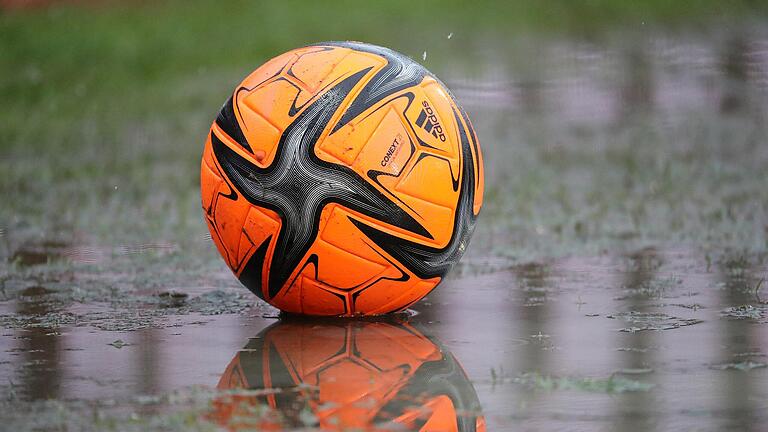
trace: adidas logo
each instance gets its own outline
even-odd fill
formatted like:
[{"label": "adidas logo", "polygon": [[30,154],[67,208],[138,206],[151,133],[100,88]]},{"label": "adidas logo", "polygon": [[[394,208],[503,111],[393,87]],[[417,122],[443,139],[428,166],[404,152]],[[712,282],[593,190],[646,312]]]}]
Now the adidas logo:
[{"label": "adidas logo", "polygon": [[436,138],[439,138],[441,142],[447,140],[442,127],[433,110],[427,101],[422,102],[423,107],[415,123],[420,127],[421,127]]}]

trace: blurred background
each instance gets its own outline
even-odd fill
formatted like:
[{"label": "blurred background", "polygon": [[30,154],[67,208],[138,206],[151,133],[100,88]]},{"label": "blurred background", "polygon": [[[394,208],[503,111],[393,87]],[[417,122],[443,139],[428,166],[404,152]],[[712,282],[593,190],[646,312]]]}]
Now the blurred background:
[{"label": "blurred background", "polygon": [[[617,0],[468,2],[449,0],[367,2],[359,1],[97,1],[0,0],[0,323],[3,329],[2,385],[18,425],[30,426],[33,400],[96,398],[110,385],[67,387],[83,375],[109,373],[68,351],[96,346],[113,356],[115,339],[140,346],[142,351],[119,362],[134,370],[113,378],[131,395],[160,393],[193,384],[216,384],[207,368],[186,380],[174,359],[197,354],[214,362],[211,371],[222,371],[233,351],[277,314],[242,290],[214,249],[202,217],[199,195],[199,164],[205,136],[222,103],[245,75],[273,56],[302,45],[329,40],[357,40],[390,47],[422,63],[446,83],[472,118],[486,159],[486,199],[471,248],[446,285],[415,307],[422,321],[453,350],[477,388],[492,431],[519,424],[550,427],[566,417],[586,427],[648,428],[635,416],[664,414],[673,424],[701,426],[693,413],[718,420],[707,426],[760,430],[765,404],[765,383],[768,311],[760,294],[768,253],[768,2],[699,0],[626,2]],[[659,371],[650,394],[585,402],[585,410],[617,404],[593,419],[560,409],[575,401],[556,393],[528,400],[528,390],[546,381],[520,379],[520,373],[607,377],[617,368]],[[195,354],[186,341],[162,355],[154,349],[169,344],[177,326],[188,330],[185,341],[203,340],[214,330],[222,347]],[[489,328],[476,340],[478,307],[465,307],[467,292],[505,325]],[[684,395],[701,395],[702,403],[663,409]],[[612,344],[619,328],[640,337]],[[75,358],[80,370],[64,372],[57,366]],[[650,354],[665,347],[673,351],[661,360]],[[719,375],[735,368],[754,375]],[[702,344],[713,347],[710,354],[699,353]],[[588,333],[568,333],[571,328],[590,329]]]}]

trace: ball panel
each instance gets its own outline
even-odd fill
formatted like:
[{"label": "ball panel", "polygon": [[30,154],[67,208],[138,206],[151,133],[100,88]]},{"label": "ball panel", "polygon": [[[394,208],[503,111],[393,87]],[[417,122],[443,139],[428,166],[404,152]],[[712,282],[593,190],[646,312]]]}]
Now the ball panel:
[{"label": "ball panel", "polygon": [[398,53],[389,49],[372,45],[356,42],[330,42],[322,45],[349,48],[360,54],[369,56],[383,62],[384,66],[377,71],[360,90],[344,112],[342,118],[331,128],[331,134],[351,121],[362,116],[372,107],[404,89],[412,87],[419,83],[428,72],[420,65]]},{"label": "ball panel", "polygon": [[314,280],[315,278],[303,277],[301,284],[301,309],[302,313],[313,315],[322,315],[326,316],[341,315],[347,311],[346,296],[330,292],[328,289],[324,289],[321,282]]},{"label": "ball panel", "polygon": [[[453,234],[448,245],[443,248],[433,248],[424,246],[384,232],[361,223],[355,223],[357,227],[377,245],[386,251],[399,262],[403,263],[420,277],[425,279],[444,275],[454,263],[458,261],[465,250],[474,227],[475,218],[471,210],[471,204],[474,200],[475,176],[471,144],[466,130],[463,126],[460,130],[460,139],[463,159],[459,199],[455,213]],[[458,110],[455,114],[457,124],[460,124]]]},{"label": "ball panel", "polygon": [[208,139],[208,143],[206,143],[201,164],[201,203],[205,215],[211,215],[212,209],[212,203],[216,189],[217,189],[219,184],[223,181],[221,177],[215,173],[211,167],[214,165],[210,157],[210,139]]},{"label": "ball panel", "polygon": [[273,163],[276,148],[282,133],[281,129],[259,113],[258,108],[249,105],[249,98],[244,97],[242,102],[238,111],[245,126],[242,129],[244,135],[254,156],[254,164],[262,168],[265,168]]},{"label": "ball panel", "polygon": [[240,87],[253,88],[261,84],[267,80],[280,74],[285,68],[289,64],[297,58],[296,50],[293,50],[274,57],[253,71],[241,82]]},{"label": "ball panel", "polygon": [[364,290],[360,294],[355,300],[355,310],[367,314],[377,315],[378,314],[384,314],[402,310],[420,299],[432,290],[439,282],[441,278],[434,278],[431,280],[421,280],[411,274],[410,280],[406,282],[402,282],[389,280],[382,280]]},{"label": "ball panel", "polygon": [[[248,262],[256,251],[262,247],[266,247],[263,258],[253,264],[261,268],[251,270],[259,275],[258,279],[246,285],[249,289],[253,291],[261,298],[265,298],[265,290],[267,283],[268,270],[272,259],[274,248],[274,240],[280,231],[282,224],[280,217],[273,210],[252,206],[243,225],[240,250],[241,262]],[[246,267],[241,265],[236,274],[242,281]]]},{"label": "ball panel", "polygon": [[[316,83],[298,80],[293,74],[292,67],[287,70],[283,77],[297,84],[302,90],[296,100],[297,107],[304,107],[315,98],[321,96],[328,89],[341,80],[354,74],[367,69],[375,69],[381,67],[381,61],[344,48],[332,47],[315,47],[312,52],[316,56],[310,61],[309,55],[303,55],[296,61],[309,68],[315,63],[319,63],[321,68],[330,66],[328,73]],[[339,60],[326,62],[321,59],[330,56]]]},{"label": "ball panel", "polygon": [[[409,98],[395,96],[386,105],[385,109],[378,109],[367,115],[363,119],[351,122],[318,144],[321,149],[336,153],[334,160],[338,163],[347,163],[355,156],[351,166],[363,179],[384,193],[400,202],[400,207],[418,220],[430,220],[433,216],[443,220],[448,217],[445,227],[437,228],[437,240],[416,236],[411,231],[392,229],[411,240],[435,246],[444,245],[450,237],[450,221],[453,210],[449,209],[447,213],[441,209],[435,214],[430,194],[420,193],[417,200],[397,190],[398,176],[404,179],[409,176],[402,173],[419,158],[414,155],[415,148],[422,148],[413,142],[414,132],[408,132],[404,113],[410,104]],[[445,176],[441,170],[433,173],[425,171],[424,175],[415,176],[416,187],[420,190],[425,189],[424,184],[437,185],[443,184],[446,190],[451,188],[451,175]],[[446,205],[454,206],[458,195],[458,191],[453,191],[450,198],[442,200]],[[337,135],[348,131],[352,131],[342,139],[336,140]],[[348,157],[333,150],[342,146]],[[439,157],[447,166],[449,162],[444,154]],[[381,226],[383,221],[371,220],[377,226]],[[410,88],[403,91],[410,95]],[[370,138],[364,140],[364,137],[370,133]],[[436,233],[430,232],[431,236],[435,238]]]},{"label": "ball panel", "polygon": [[315,153],[318,158],[329,163],[340,164],[350,166],[364,146],[371,132],[364,128],[344,127],[332,135],[328,136],[315,145]]},{"label": "ball panel", "polygon": [[225,171],[218,160],[213,149],[214,140],[220,142],[230,150],[251,164],[257,167],[258,161],[252,151],[244,147],[222,129],[218,124],[214,123],[211,128],[210,141],[211,139],[211,153],[216,165],[217,169],[221,174],[222,179],[225,179],[230,186],[234,189],[236,188],[228,178]]},{"label": "ball panel", "polygon": [[418,153],[408,172],[400,178],[395,187],[395,191],[400,192],[411,197],[420,199],[428,203],[448,209],[452,214],[458,198],[458,190],[454,190],[451,180],[454,176],[458,177],[458,172],[453,171],[449,162],[445,159],[437,156],[431,152],[423,151]]},{"label": "ball panel", "polygon": [[387,266],[370,261],[357,254],[346,251],[321,240],[317,240],[308,253],[318,255],[320,263],[318,267],[318,281],[341,290],[352,290],[371,282],[383,272]]},{"label": "ball panel", "polygon": [[[433,239],[427,239],[415,237],[411,235],[402,235],[402,237],[408,239],[413,238],[415,242],[427,246],[439,248],[444,247],[450,240],[453,233],[453,222],[454,210],[450,207],[443,206],[433,203],[430,197],[415,197],[409,194],[411,191],[407,189],[405,190],[400,189],[396,185],[391,188],[394,190],[394,195],[417,214],[417,219],[429,227],[429,232]],[[419,184],[417,183],[415,187],[422,186],[419,190],[423,189],[424,182],[430,182],[435,183],[431,176]]]},{"label": "ball panel", "polygon": [[[412,277],[405,281],[386,279],[380,279],[374,284],[361,291],[355,296],[354,301],[355,310],[365,314],[385,313],[394,310],[388,306],[401,297],[403,293],[408,291],[414,286],[415,282]],[[381,310],[386,312],[377,312]]]},{"label": "ball panel", "polygon": [[[296,99],[301,91],[290,80],[282,79],[272,80],[251,90],[238,91],[235,99],[238,113],[251,112],[262,118],[278,131],[278,139],[271,143],[273,147],[277,145],[280,135],[284,132],[285,128],[293,119],[290,113]],[[247,117],[239,117],[241,127],[250,143],[250,137],[258,138],[258,130],[252,130]]]},{"label": "ball panel", "polygon": [[353,52],[346,49],[330,49],[319,47],[314,47],[300,54],[290,66],[287,72],[287,75],[295,78],[302,89],[312,94],[316,93],[335,77],[330,77],[332,73],[342,61],[342,60]]},{"label": "ball panel", "polygon": [[265,298],[268,302],[282,311],[290,313],[301,314],[303,310],[301,290],[301,285],[302,277],[310,278],[314,278],[314,270],[311,268],[307,269],[305,263],[299,269],[298,274],[289,278],[286,283],[282,288],[275,296],[270,297],[268,293]]},{"label": "ball panel", "polygon": [[[201,200],[207,226],[212,239],[217,249],[229,267],[232,268],[231,261],[227,247],[223,243],[217,232],[217,228],[215,220],[215,205],[221,189],[227,190],[227,186],[215,165],[210,163],[210,138],[209,138],[204,151],[203,161],[201,165]],[[228,191],[223,195],[230,195],[232,191]]]},{"label": "ball panel", "polygon": [[250,204],[246,201],[242,199],[230,199],[222,197],[222,193],[218,193],[213,207],[215,234],[221,241],[225,249],[230,267],[236,272],[240,269],[242,262],[242,257],[239,256],[239,246],[242,235],[243,222],[251,208]]},{"label": "ball panel", "polygon": [[[407,119],[406,110],[409,106],[417,108],[411,116],[417,120],[418,113],[424,111],[405,97],[399,98],[395,95],[387,105],[393,107],[385,110],[378,110],[358,121],[349,122],[357,130],[375,128],[375,130],[355,159],[352,168],[365,179],[401,201],[404,209],[420,220],[439,221],[446,222],[440,227],[433,227],[430,222],[430,233],[436,240],[413,239],[437,247],[445,246],[450,238],[452,230],[452,212],[458,198],[458,190],[453,190],[450,178],[459,181],[459,166],[457,134],[446,130],[445,134],[446,143],[441,143],[443,152],[416,144],[416,148],[424,148],[424,152],[412,158],[414,146],[411,140],[406,144],[402,138],[414,136],[414,132],[409,133],[405,128],[405,124],[412,121]],[[399,189],[391,176],[400,174],[403,169],[410,161],[428,164],[424,169],[418,168],[415,173],[401,174],[402,184]],[[417,101],[426,101],[426,94],[419,88],[409,88],[401,92],[407,93]],[[375,177],[375,181],[370,181],[373,172],[388,174]],[[446,208],[439,209],[430,204],[436,202]],[[349,144],[347,148],[353,154],[357,149]],[[429,89],[438,84],[432,80]],[[443,92],[439,95],[447,98],[447,93]],[[350,127],[349,125],[342,128],[340,132]],[[424,184],[429,184],[431,188],[425,188]],[[413,233],[400,233],[407,236]],[[320,146],[326,145],[321,141]],[[377,122],[377,126],[370,126]],[[429,135],[433,139],[440,140]]]},{"label": "ball panel", "polygon": [[[351,209],[344,207],[348,211],[353,219],[359,222],[371,227],[384,233],[399,237],[415,243],[427,245],[431,243],[428,236],[432,236],[426,229],[424,235],[420,235],[401,227],[391,224],[391,221],[384,221],[362,213],[356,210]],[[401,207],[402,211],[411,213],[413,211],[407,208],[409,202],[402,200],[397,200]],[[371,239],[364,235],[360,236],[369,244]],[[421,217],[416,217],[415,220],[420,223],[424,222]],[[356,224],[353,230],[359,231]],[[395,193],[389,195],[395,197]]]},{"label": "ball panel", "polygon": [[328,214],[327,218],[324,218],[324,223],[319,232],[319,237],[325,242],[349,253],[357,256],[369,262],[378,264],[383,267],[390,265],[388,261],[381,256],[377,251],[370,246],[366,239],[355,227],[350,220],[350,217],[358,217],[359,215],[337,204],[331,204],[324,211],[324,215]]},{"label": "ball panel", "polygon": [[[410,159],[414,150],[409,134],[404,125],[398,110],[397,103],[392,103],[386,114],[366,144],[365,149],[372,154],[374,165],[371,169],[387,176],[398,176]],[[361,172],[365,169],[361,165],[362,155],[355,162],[354,166]]]},{"label": "ball panel", "polygon": [[411,156],[413,151],[409,134],[406,130],[397,111],[399,107],[394,102],[391,109],[382,109],[359,123],[355,127],[361,128],[365,127],[372,131],[362,149],[350,166],[363,178],[369,181],[371,172],[392,176],[398,175]]}]

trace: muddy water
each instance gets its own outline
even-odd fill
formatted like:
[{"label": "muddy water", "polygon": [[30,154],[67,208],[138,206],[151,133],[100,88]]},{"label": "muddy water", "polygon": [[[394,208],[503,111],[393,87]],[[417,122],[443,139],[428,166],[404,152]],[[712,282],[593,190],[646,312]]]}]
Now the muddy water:
[{"label": "muddy water", "polygon": [[[490,273],[452,278],[407,315],[376,321],[322,321],[273,318],[263,310],[213,316],[193,313],[166,325],[129,332],[98,331],[88,326],[34,327],[3,331],[0,375],[15,400],[107,401],[147,415],[163,409],[135,402],[197,386],[221,391],[199,415],[207,421],[234,427],[280,425],[288,428],[309,425],[358,427],[370,423],[443,428],[447,424],[461,424],[462,430],[575,429],[604,430],[762,430],[768,419],[768,306],[760,296],[759,282],[768,276],[764,265],[743,260],[712,262],[694,252],[646,248],[629,254],[566,259],[515,266]],[[50,312],[44,287],[31,287],[14,302],[15,313],[39,316]],[[225,392],[234,389],[249,389],[246,393]]]}]

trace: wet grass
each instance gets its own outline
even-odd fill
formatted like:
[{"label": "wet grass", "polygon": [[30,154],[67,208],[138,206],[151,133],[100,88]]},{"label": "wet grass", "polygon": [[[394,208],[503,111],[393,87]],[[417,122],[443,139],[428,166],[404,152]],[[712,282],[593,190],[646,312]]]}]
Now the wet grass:
[{"label": "wet grass", "polygon": [[619,328],[618,331],[632,333],[643,331],[655,331],[670,330],[682,327],[698,324],[704,321],[699,319],[675,317],[662,312],[647,312],[629,311],[606,316],[607,318],[620,320],[628,323],[632,326]]},{"label": "wet grass", "polygon": [[[636,124],[617,127],[592,127],[581,131],[561,125],[523,120],[512,128],[516,139],[499,152],[505,154],[501,159],[517,161],[490,184],[484,222],[493,233],[488,236],[495,253],[524,260],[528,254],[554,256],[576,251],[598,253],[602,250],[634,250],[650,245],[691,244],[712,252],[716,260],[739,254],[764,254],[768,247],[766,229],[768,196],[758,173],[768,157],[759,137],[768,132],[762,119],[725,118],[709,115],[682,119],[680,124],[671,125],[659,116],[635,119]],[[727,155],[722,155],[724,142],[728,143]],[[493,238],[505,240],[493,243]]]},{"label": "wet grass", "polygon": [[747,304],[748,305],[742,305],[730,307],[720,312],[722,316],[729,319],[736,319],[740,320],[744,319],[757,321],[765,317],[768,310],[768,308],[759,305],[755,306]]}]

